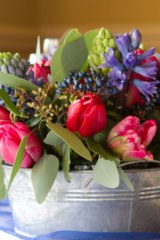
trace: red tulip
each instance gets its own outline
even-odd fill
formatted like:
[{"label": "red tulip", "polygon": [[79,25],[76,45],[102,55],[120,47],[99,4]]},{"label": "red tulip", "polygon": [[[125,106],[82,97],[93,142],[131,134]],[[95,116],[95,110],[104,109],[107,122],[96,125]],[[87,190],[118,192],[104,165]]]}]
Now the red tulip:
[{"label": "red tulip", "polygon": [[0,120],[10,120],[10,116],[9,112],[2,107],[0,105]]},{"label": "red tulip", "polygon": [[[15,160],[16,154],[23,137],[27,136],[31,131],[30,130],[26,125],[20,122],[18,122],[14,124],[10,121],[5,121],[0,121],[0,152],[3,159],[9,164],[13,165]],[[32,134],[28,137],[26,144],[23,158],[21,166],[22,168],[26,168],[31,166],[40,159],[40,158],[42,154],[42,149],[41,144],[37,137],[36,137],[34,133],[30,133]]]},{"label": "red tulip", "polygon": [[0,106],[0,120],[10,120],[10,116],[8,110],[7,112],[4,108]]},{"label": "red tulip", "polygon": [[37,63],[36,62],[32,68],[31,66],[29,70],[32,70],[34,73],[34,77],[38,78],[38,79],[42,77],[44,77],[45,81],[46,84],[48,82],[47,75],[51,73],[50,72],[47,67],[43,66],[44,67],[39,67],[41,66]]},{"label": "red tulip", "polygon": [[73,133],[77,131],[79,132],[80,136],[87,137],[91,136],[101,131],[105,128],[107,121],[107,116],[106,112],[105,107],[101,99],[97,96],[93,94],[85,94],[82,98],[72,103],[69,107],[68,111],[67,124],[67,128]]},{"label": "red tulip", "polygon": [[[140,103],[141,107],[145,106],[144,105],[144,99],[143,101],[140,97],[139,90],[134,86],[133,85],[131,80],[129,87],[127,95],[126,102],[125,106],[129,108],[131,108],[133,104]],[[133,72],[130,78],[132,80],[137,79],[137,78],[141,80],[142,81],[149,81],[150,83],[151,79],[152,78],[148,78],[141,75],[137,73]],[[157,58],[154,56],[153,56],[150,58],[142,61],[141,65],[145,63],[146,62],[151,61],[149,60],[156,61],[157,63],[157,69],[158,67],[158,63]],[[141,54],[145,51],[141,50],[138,50],[134,52],[138,54],[137,55]]]},{"label": "red tulip", "polygon": [[156,122],[153,120],[149,120],[140,125],[140,121],[138,117],[128,116],[116,125],[110,132],[107,141],[107,147],[112,153],[114,155],[119,158],[123,160],[128,161],[135,159],[139,160],[144,159],[150,160],[154,158],[153,157],[151,153],[146,151],[147,146],[150,144],[155,134],[157,129]]}]

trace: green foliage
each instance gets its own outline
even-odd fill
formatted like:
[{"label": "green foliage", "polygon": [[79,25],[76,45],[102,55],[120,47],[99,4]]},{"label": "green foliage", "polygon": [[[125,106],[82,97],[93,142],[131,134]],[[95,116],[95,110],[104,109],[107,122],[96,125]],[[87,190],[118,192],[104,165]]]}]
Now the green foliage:
[{"label": "green foliage", "polygon": [[11,175],[8,186],[6,193],[6,196],[8,192],[12,182],[18,171],[21,165],[23,159],[25,148],[26,143],[29,136],[30,135],[26,136],[22,139],[22,140],[19,146],[16,156],[12,170]]},{"label": "green foliage", "polygon": [[71,42],[79,38],[80,36],[81,38],[81,35],[77,29],[71,29],[73,30],[69,31],[64,40],[63,43],[64,44]]},{"label": "green foliage", "polygon": [[30,91],[31,94],[32,90],[38,91],[38,87],[30,82],[21,78],[14,76],[15,75],[5,73],[0,71],[0,82],[1,84],[14,89],[17,89],[18,87],[23,88],[27,91]]},{"label": "green foliage", "polygon": [[58,172],[59,166],[59,161],[57,157],[53,155],[44,154],[34,166],[32,170],[31,178],[36,198],[37,203],[42,204],[49,192],[53,184]]},{"label": "green foliage", "polygon": [[107,109],[107,116],[112,116],[116,118],[118,120],[116,121],[121,121],[124,117],[121,115],[113,111],[108,111]]},{"label": "green foliage", "polygon": [[45,143],[52,146],[56,146],[62,144],[64,141],[63,142],[62,138],[59,137],[55,132],[51,131],[50,131],[44,140],[44,144]]},{"label": "green foliage", "polygon": [[93,173],[93,180],[94,182],[102,185],[109,188],[114,188],[119,186],[119,177],[117,167],[114,161],[104,160],[106,159],[100,158],[99,159],[94,168]]},{"label": "green foliage", "polygon": [[70,162],[70,148],[67,144],[64,152],[63,155],[62,163],[64,176],[66,181],[69,183],[71,182],[71,178],[69,174],[71,160]]},{"label": "green foliage", "polygon": [[4,173],[2,165],[2,163],[0,163],[0,188],[1,188],[4,182]]},{"label": "green foliage", "polygon": [[[4,183],[4,171],[2,165],[2,163],[0,163],[0,200],[4,198],[5,198],[6,194],[6,191]],[[0,158],[1,160],[1,155]]]},{"label": "green foliage", "polygon": [[3,100],[11,112],[13,112],[15,115],[20,116],[26,118],[28,118],[27,114],[23,113],[25,114],[21,114],[18,110],[17,108],[13,103],[8,95],[4,89],[0,89],[0,98],[3,99]]},{"label": "green foliage", "polygon": [[[15,76],[11,74],[5,73],[0,71],[0,82],[1,84],[14,89],[17,89],[18,87],[23,88],[27,91],[29,91],[29,94],[32,95],[32,90],[38,91],[38,87],[32,83],[28,81],[21,78]],[[47,97],[45,103],[46,104],[50,104],[51,100]]]},{"label": "green foliage", "polygon": [[118,171],[119,175],[122,180],[128,187],[131,191],[134,191],[133,185],[131,183],[128,177],[124,171],[119,167],[118,166]]},{"label": "green foliage", "polygon": [[64,33],[60,39],[59,46],[61,46],[63,44],[66,37],[71,30],[72,32],[72,29],[70,29],[65,32]]},{"label": "green foliage", "polygon": [[46,126],[54,132],[61,138],[76,152],[81,156],[86,159],[90,161],[92,161],[92,159],[89,150],[86,148],[78,137],[67,129],[64,128],[55,124],[51,123],[47,123],[47,125]]},{"label": "green foliage", "polygon": [[41,119],[41,115],[37,117],[32,117],[31,119],[27,120],[26,124],[28,127],[32,127],[36,125],[40,122]]},{"label": "green foliage", "polygon": [[101,156],[101,157],[105,159],[114,160],[116,157],[113,156],[106,150],[97,142],[93,139],[91,138],[93,137],[88,137],[87,139],[86,137],[86,142],[88,146],[89,149],[94,152]]},{"label": "green foliage", "polygon": [[6,191],[4,183],[3,183],[1,187],[0,188],[0,200],[5,198],[6,196]]},{"label": "green foliage", "polygon": [[86,61],[88,56],[88,54],[92,46],[92,43],[94,38],[97,34],[98,30],[94,30],[94,31],[89,32],[84,35],[73,41],[60,46],[53,55],[52,60],[51,68],[52,76],[55,82],[61,82],[63,81],[63,77],[65,77],[69,74],[69,70],[74,72],[78,71],[82,68]]}]

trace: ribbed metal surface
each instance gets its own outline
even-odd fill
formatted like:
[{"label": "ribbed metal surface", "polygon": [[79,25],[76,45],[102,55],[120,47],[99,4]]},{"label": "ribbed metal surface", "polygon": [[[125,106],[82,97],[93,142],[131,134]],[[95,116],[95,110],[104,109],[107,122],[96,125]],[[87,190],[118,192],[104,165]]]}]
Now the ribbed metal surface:
[{"label": "ribbed metal surface", "polygon": [[[134,187],[134,192],[131,192],[122,181],[117,189],[109,189],[97,184],[93,183],[91,177],[92,171],[76,171],[70,172],[72,180],[70,184],[65,181],[63,176],[63,172],[59,172],[53,186],[44,203],[40,205],[36,203],[33,189],[31,181],[31,170],[21,169],[16,176],[9,191],[9,197],[17,230],[34,236],[44,234],[50,232],[64,230],[66,230],[101,232],[105,231],[110,232],[126,232],[130,231],[135,232],[146,232],[158,232],[160,224],[160,168],[144,170],[131,170],[126,172]],[[8,184],[12,168],[8,166],[4,166],[5,174],[5,184]]]}]

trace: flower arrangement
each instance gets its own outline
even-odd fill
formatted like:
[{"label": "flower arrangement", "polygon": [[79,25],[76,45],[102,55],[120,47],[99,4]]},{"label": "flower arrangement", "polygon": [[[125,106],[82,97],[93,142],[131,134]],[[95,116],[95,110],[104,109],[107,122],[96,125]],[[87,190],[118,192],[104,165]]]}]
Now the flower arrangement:
[{"label": "flower arrangement", "polygon": [[18,54],[0,53],[0,154],[5,163],[13,165],[9,186],[5,190],[2,160],[0,166],[0,198],[5,197],[19,168],[32,168],[32,182],[37,202],[41,204],[45,199],[55,180],[58,170],[63,170],[65,181],[72,182],[69,171],[75,169],[77,165],[86,165],[93,170],[93,181],[110,188],[118,187],[120,177],[132,191],[134,189],[127,176],[120,166],[120,162],[128,162],[146,159],[149,163],[155,158],[160,161],[159,146],[159,125],[160,113],[159,109],[160,93],[160,84],[158,72],[158,61],[155,55],[155,47],[147,50],[141,44],[141,33],[136,29],[123,35],[113,34],[107,29],[102,28],[81,35],[76,28],[68,32],[61,40],[58,48],[54,52],[52,59],[42,60],[46,64],[41,66],[37,63],[33,66]]}]

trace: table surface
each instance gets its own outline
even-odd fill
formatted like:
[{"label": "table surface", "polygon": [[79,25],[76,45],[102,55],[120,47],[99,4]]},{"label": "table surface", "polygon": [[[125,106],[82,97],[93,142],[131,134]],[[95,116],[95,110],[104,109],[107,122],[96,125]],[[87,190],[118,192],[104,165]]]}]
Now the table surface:
[{"label": "table surface", "polygon": [[8,199],[5,199],[0,201],[0,239],[11,240],[25,239],[30,240],[83,240],[113,240],[160,240],[160,233],[96,233],[84,232],[66,231],[62,231],[51,233],[33,238],[27,238],[21,237],[15,234],[14,229],[14,223]]}]

